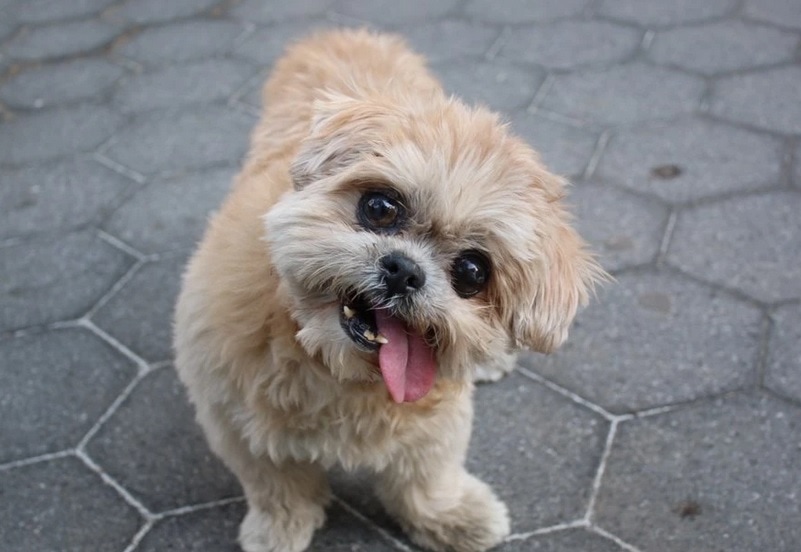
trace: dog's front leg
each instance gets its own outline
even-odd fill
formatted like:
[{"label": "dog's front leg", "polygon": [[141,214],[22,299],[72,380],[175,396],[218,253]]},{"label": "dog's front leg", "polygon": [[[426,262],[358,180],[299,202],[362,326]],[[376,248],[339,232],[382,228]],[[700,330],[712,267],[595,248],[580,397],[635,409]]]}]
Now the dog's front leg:
[{"label": "dog's front leg", "polygon": [[201,408],[198,412],[198,419],[204,427],[211,447],[237,477],[243,488],[247,500],[248,512],[240,527],[239,542],[245,552],[302,552],[309,546],[315,530],[321,527],[325,520],[325,508],[330,500],[330,490],[324,469],[317,464],[287,460],[277,465],[266,456],[253,454],[248,444],[227,421],[228,417],[219,411]]},{"label": "dog's front leg", "polygon": [[498,544],[509,534],[510,526],[507,508],[495,495],[488,485],[466,471],[464,459],[470,428],[466,423],[465,436],[457,436],[458,443],[452,447],[442,447],[440,443],[431,443],[431,446],[411,447],[378,476],[377,494],[388,511],[397,517],[404,529],[417,544],[435,551],[482,552]]},{"label": "dog's front leg", "polygon": [[243,486],[248,504],[248,512],[240,527],[239,542],[245,552],[301,552],[309,546],[315,530],[322,526],[325,520],[324,507],[331,498],[324,470],[317,465],[287,461],[278,467],[268,460],[260,459],[236,472]]}]

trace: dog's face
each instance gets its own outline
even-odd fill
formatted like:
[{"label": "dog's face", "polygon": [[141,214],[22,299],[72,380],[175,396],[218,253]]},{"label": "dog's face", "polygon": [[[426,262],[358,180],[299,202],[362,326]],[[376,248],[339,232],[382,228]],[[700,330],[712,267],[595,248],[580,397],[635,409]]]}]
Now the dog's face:
[{"label": "dog's face", "polygon": [[469,109],[457,102],[438,99],[429,105],[400,107],[388,99],[359,100],[337,97],[318,104],[309,136],[302,143],[291,169],[295,190],[285,195],[265,217],[272,259],[293,301],[293,315],[301,327],[298,338],[310,355],[320,357],[340,380],[383,377],[394,401],[415,400],[427,394],[436,375],[453,378],[470,377],[470,368],[487,358],[522,346],[549,353],[563,342],[578,306],[583,303],[594,280],[603,274],[569,224],[569,218],[560,203],[564,183],[541,166],[532,150],[505,130],[489,112]]}]

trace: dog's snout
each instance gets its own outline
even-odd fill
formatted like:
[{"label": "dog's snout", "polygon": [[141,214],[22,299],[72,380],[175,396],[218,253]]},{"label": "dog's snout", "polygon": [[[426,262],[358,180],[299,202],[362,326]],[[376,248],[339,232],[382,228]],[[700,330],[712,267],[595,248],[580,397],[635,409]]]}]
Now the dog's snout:
[{"label": "dog's snout", "polygon": [[395,296],[406,296],[423,287],[426,279],[425,274],[421,267],[413,260],[399,251],[394,251],[380,258],[379,263],[383,273],[383,278],[387,288],[388,295]]}]

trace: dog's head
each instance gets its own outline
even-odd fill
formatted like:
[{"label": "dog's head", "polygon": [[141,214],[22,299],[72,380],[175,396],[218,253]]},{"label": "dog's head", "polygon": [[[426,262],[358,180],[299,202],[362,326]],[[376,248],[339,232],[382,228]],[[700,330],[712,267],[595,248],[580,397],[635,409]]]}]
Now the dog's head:
[{"label": "dog's head", "polygon": [[415,400],[427,394],[436,375],[453,378],[469,377],[472,366],[490,357],[519,347],[550,353],[566,339],[569,325],[597,279],[604,275],[573,228],[561,202],[565,182],[542,167],[535,153],[498,122],[496,115],[440,97],[415,105],[383,98],[361,100],[334,96],[317,104],[310,132],[301,145],[290,170],[295,188],[284,196],[265,217],[272,259],[293,300],[293,314],[301,328],[298,338],[309,354],[319,356],[341,380],[383,377],[394,401]]}]

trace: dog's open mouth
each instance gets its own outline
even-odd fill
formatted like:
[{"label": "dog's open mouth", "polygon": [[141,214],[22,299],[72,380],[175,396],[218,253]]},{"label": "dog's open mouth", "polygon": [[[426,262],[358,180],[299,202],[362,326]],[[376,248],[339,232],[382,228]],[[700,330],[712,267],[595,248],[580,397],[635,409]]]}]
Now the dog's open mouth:
[{"label": "dog's open mouth", "polygon": [[388,309],[372,307],[368,301],[359,298],[343,301],[340,316],[341,325],[346,334],[362,349],[373,352],[378,350],[378,361],[381,374],[393,400],[398,403],[419,400],[429,392],[434,383],[437,367],[433,348],[427,342],[424,335],[412,329],[402,320],[391,313]]}]

